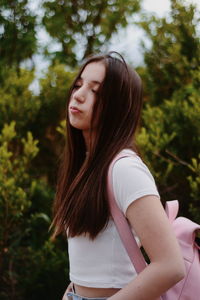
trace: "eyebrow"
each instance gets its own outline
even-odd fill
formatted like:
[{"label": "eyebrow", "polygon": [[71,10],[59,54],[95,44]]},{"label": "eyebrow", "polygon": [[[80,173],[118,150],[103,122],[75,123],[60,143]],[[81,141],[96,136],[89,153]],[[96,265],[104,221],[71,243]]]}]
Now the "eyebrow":
[{"label": "eyebrow", "polygon": [[[93,80],[89,83],[101,84],[102,83],[96,80]],[[80,76],[77,80],[77,81],[80,80],[85,80],[81,77]]]}]

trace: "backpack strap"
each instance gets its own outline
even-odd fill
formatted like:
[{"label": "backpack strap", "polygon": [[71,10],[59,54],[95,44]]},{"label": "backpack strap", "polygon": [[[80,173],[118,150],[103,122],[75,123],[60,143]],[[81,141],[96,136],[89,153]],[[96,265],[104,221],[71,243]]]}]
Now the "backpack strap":
[{"label": "backpack strap", "polygon": [[179,204],[178,200],[173,200],[171,201],[167,201],[165,205],[165,210],[170,222],[172,223],[175,219],[177,216],[179,209]]},{"label": "backpack strap", "polygon": [[[138,275],[142,270],[144,270],[146,266],[147,265],[138,245],[132,232],[127,219],[126,219],[124,215],[119,208],[116,202],[114,195],[113,187],[112,174],[113,167],[115,162],[120,159],[124,157],[131,157],[131,155],[120,153],[113,159],[113,160],[110,165],[108,170],[107,183],[107,188],[110,208],[112,217],[113,217],[114,221],[120,237],[129,257]],[[162,300],[162,297],[159,297],[159,298],[155,300]]]},{"label": "backpack strap", "polygon": [[113,167],[116,161],[124,157],[130,157],[131,155],[120,153],[114,158],[109,167],[107,179],[107,186],[109,201],[110,209],[112,217],[113,218],[121,239],[128,254],[131,261],[134,266],[137,273],[139,273],[146,267],[146,263],[142,254],[129,225],[124,215],[117,205],[114,195],[113,187],[112,176]]}]

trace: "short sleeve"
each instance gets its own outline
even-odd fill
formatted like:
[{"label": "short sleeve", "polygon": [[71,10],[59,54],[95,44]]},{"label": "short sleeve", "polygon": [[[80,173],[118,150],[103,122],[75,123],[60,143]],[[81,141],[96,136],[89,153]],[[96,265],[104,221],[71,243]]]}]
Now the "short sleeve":
[{"label": "short sleeve", "polygon": [[113,187],[114,195],[119,207],[125,215],[128,207],[132,202],[144,196],[150,195],[154,195],[160,197],[153,177],[147,166],[144,163],[139,156],[138,156],[133,152],[133,156],[125,157],[120,159],[114,164],[112,176],[113,182]]}]

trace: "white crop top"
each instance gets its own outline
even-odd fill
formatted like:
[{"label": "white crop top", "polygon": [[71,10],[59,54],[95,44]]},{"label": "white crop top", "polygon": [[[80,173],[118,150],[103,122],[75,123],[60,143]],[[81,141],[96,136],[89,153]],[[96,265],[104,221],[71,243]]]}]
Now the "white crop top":
[{"label": "white crop top", "polygon": [[[79,236],[68,239],[68,246],[70,270],[70,280],[76,284],[89,287],[104,288],[122,288],[136,276],[136,272],[125,250],[115,226],[115,225],[111,218],[106,228],[98,234],[98,235],[93,242],[86,236]],[[146,165],[142,161],[133,151],[126,149],[122,152],[132,154],[132,157],[126,157],[122,158],[116,162],[113,168],[113,187],[116,200],[120,208],[125,215],[128,207],[132,202],[145,195],[154,195],[159,196],[154,179]]]}]

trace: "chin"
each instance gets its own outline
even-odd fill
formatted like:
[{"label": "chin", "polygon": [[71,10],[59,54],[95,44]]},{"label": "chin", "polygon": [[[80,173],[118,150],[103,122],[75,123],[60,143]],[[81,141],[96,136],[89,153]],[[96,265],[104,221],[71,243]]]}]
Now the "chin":
[{"label": "chin", "polygon": [[81,130],[84,130],[86,128],[83,126],[80,125],[82,124],[78,124],[74,122],[70,122],[70,125],[74,128]]}]

